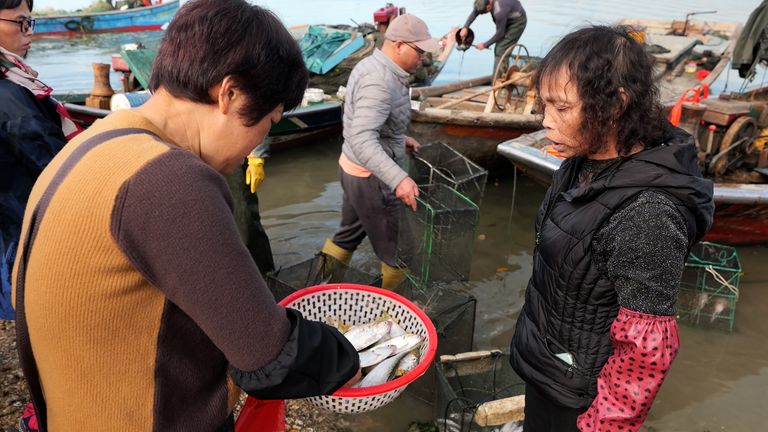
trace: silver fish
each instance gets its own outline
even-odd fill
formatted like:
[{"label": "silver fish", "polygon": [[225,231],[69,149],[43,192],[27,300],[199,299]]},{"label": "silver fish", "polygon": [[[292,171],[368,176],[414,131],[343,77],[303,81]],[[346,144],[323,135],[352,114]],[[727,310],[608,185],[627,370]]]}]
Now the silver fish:
[{"label": "silver fish", "polygon": [[390,330],[388,339],[389,338],[394,338],[406,334],[406,331],[396,322],[392,319],[391,318],[388,320],[392,322],[392,327]]},{"label": "silver fish", "polygon": [[388,358],[380,363],[375,367],[362,379],[353,386],[360,388],[375,386],[387,382],[394,369],[400,360],[406,353],[404,352]]},{"label": "silver fish", "polygon": [[419,355],[418,351],[412,350],[405,355],[396,366],[394,376],[395,374],[395,378],[402,376],[414,369],[418,365],[419,361]]},{"label": "silver fish", "polygon": [[697,314],[703,310],[705,306],[709,299],[709,298],[708,294],[702,292],[698,294],[697,293],[696,300],[695,311]]},{"label": "silver fish", "polygon": [[362,368],[372,366],[384,360],[394,354],[397,349],[396,345],[383,345],[364,351],[359,352],[360,366]]},{"label": "silver fish", "polygon": [[397,346],[396,354],[407,352],[419,346],[423,340],[421,336],[413,334],[406,334],[390,339],[384,340],[374,347],[375,348],[382,345],[393,345]]},{"label": "silver fish", "polygon": [[522,422],[511,422],[505,424],[501,427],[500,432],[523,432]]},{"label": "silver fish", "polygon": [[710,318],[710,323],[714,322],[715,319],[719,317],[719,315],[723,313],[727,307],[728,303],[727,299],[723,298],[718,298],[714,303],[713,310],[712,314]]},{"label": "silver fish", "polygon": [[344,335],[352,344],[358,352],[359,351],[377,342],[390,332],[392,321],[379,321],[381,322],[376,322],[358,325],[351,327]]}]

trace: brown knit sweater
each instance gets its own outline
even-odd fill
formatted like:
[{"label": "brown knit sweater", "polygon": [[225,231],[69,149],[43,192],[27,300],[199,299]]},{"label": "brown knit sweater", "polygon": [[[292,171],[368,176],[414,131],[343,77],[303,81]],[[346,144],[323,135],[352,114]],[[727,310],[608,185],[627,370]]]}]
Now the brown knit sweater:
[{"label": "brown knit sweater", "polygon": [[[227,380],[228,365],[243,371],[256,371],[278,358],[292,331],[285,309],[278,307],[239,237],[232,215],[231,198],[224,179],[193,154],[174,145],[151,123],[133,111],[120,111],[100,121],[64,148],[40,177],[31,194],[23,231],[27,233],[30,214],[64,162],[71,158],[77,162],[50,199],[31,248],[24,281],[24,308],[29,336],[47,407],[48,431],[102,430],[117,431],[215,430],[223,424],[231,410]],[[90,137],[107,130],[130,127],[145,128],[158,136],[139,134],[112,139],[79,156],[73,153]]]}]

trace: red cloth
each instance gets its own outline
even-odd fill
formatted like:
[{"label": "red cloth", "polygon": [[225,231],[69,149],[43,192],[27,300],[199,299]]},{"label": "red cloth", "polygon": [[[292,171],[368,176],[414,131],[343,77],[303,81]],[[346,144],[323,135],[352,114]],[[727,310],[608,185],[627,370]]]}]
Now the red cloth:
[{"label": "red cloth", "polygon": [[285,431],[285,405],[283,400],[261,400],[248,396],[244,405],[235,423],[235,432],[281,432]]},{"label": "red cloth", "polygon": [[613,353],[602,369],[597,381],[598,393],[589,409],[577,419],[578,429],[583,432],[633,432],[640,429],[679,349],[679,339],[677,322],[674,316],[659,316],[641,313],[621,307],[610,331],[613,342]]}]

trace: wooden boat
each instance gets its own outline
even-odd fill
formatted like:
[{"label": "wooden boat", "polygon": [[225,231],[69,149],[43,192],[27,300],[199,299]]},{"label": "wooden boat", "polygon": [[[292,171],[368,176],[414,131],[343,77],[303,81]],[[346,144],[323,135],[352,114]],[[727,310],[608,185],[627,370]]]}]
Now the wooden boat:
[{"label": "wooden boat", "polygon": [[[540,59],[529,56],[525,47],[518,44],[509,48],[493,75],[463,81],[447,85],[417,89],[412,92],[412,121],[409,132],[418,140],[441,141],[449,145],[482,166],[498,174],[509,167],[497,156],[496,147],[499,142],[538,130],[541,126],[541,118],[534,93],[530,91],[530,74]],[[617,24],[630,25],[642,32],[645,43],[657,61],[656,78],[661,89],[662,101],[667,105],[674,105],[688,89],[698,84],[711,85],[727,65],[741,27],[735,23],[713,23],[689,21],[625,20]],[[701,82],[697,81],[695,72],[684,72],[685,65],[691,62],[696,63],[695,69],[708,71]],[[501,65],[507,65],[504,72]],[[703,56],[704,49],[709,52]]]},{"label": "wooden boat", "polygon": [[[337,82],[345,84],[354,65],[372,53],[376,44],[383,41],[379,32],[372,33],[365,39],[360,31],[344,28],[349,26],[322,26],[330,31],[346,31],[350,33],[349,43],[345,43],[334,51],[323,66],[324,74],[311,74],[310,87],[323,89],[325,96],[322,102],[299,107],[285,114],[282,120],[273,126],[270,132],[278,148],[282,145],[291,146],[290,140],[311,140],[312,133],[329,134],[334,131],[338,132],[342,121],[342,102],[336,93],[339,88]],[[152,63],[158,51],[150,49],[121,50],[120,60],[125,62],[127,67],[124,82],[136,80],[143,89],[149,86]],[[424,67],[412,75],[412,85],[429,84],[438,75],[454,48],[453,32],[444,38],[444,43],[426,59]],[[53,95],[65,102],[68,110],[83,126],[87,126],[95,120],[108,114],[109,110],[97,110],[82,106],[86,95]],[[300,38],[307,30],[307,25],[291,29],[293,34]]]},{"label": "wooden boat", "polygon": [[[325,135],[340,132],[339,114],[341,110],[341,101],[329,101],[324,103],[302,107],[298,107],[291,111],[285,113],[280,121],[272,126],[269,135],[271,142],[270,148],[273,153],[288,149]],[[113,111],[88,107],[78,103],[64,102],[64,105],[75,122],[84,127],[89,127],[95,120],[108,116]]]},{"label": "wooden boat", "polygon": [[168,23],[179,8],[179,0],[166,1],[161,4],[107,12],[87,13],[59,16],[35,17],[35,35],[72,35],[84,33],[127,32],[153,30],[159,30],[163,24]]},{"label": "wooden boat", "polygon": [[[714,198],[716,206],[714,224],[704,240],[735,245],[768,243],[768,180],[768,176],[764,176],[763,183],[750,183],[733,181],[734,177],[723,177],[715,178]],[[503,142],[498,145],[498,152],[512,162],[516,168],[545,185],[550,185],[554,171],[561,165],[561,159],[546,151],[546,147],[549,143],[544,129]],[[768,155],[768,146],[763,150]]]},{"label": "wooden boat", "polygon": [[[731,22],[695,21],[687,19],[685,21],[671,20],[623,19],[618,24],[633,27],[638,30],[649,51],[656,61],[656,78],[659,85],[661,101],[667,105],[676,103],[686,91],[699,85],[711,87],[728,65],[735,46],[743,27],[740,23]],[[703,77],[699,80],[700,70]],[[686,66],[692,68],[686,72]]]}]

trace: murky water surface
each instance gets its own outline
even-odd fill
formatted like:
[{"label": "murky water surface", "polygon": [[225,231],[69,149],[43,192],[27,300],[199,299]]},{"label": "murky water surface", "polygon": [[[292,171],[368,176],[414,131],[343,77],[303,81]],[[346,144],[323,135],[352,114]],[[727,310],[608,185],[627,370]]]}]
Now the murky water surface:
[{"label": "murky water surface", "polygon": [[[764,315],[768,309],[768,248],[742,246],[738,251],[744,270],[733,335],[681,326],[682,349],[645,426],[647,431],[763,431],[768,420],[768,403],[764,394],[768,384],[768,322]],[[491,179],[487,185],[472,258],[471,289],[477,300],[476,347],[508,349],[512,328],[522,304],[524,287],[530,275],[534,216],[545,189],[525,178],[518,179],[515,205],[512,209],[513,180],[507,178],[500,180]],[[336,164],[340,148],[340,138],[334,138],[274,156],[267,164],[267,177],[260,191],[264,223],[270,235],[279,265],[294,263],[312,256],[335,230],[340,217],[341,192]],[[523,1],[528,13],[528,27],[521,40],[534,56],[544,54],[560,36],[585,23],[608,23],[624,17],[682,19],[690,11],[719,10],[707,18],[744,22],[757,1],[688,0],[682,1],[649,0],[641,3],[631,0]],[[37,41],[28,61],[41,72],[41,78],[60,91],[87,91],[91,86],[90,62],[109,62],[109,57],[121,44],[140,41],[151,47],[158,43],[160,32],[141,33],[71,38],[45,38]],[[384,4],[374,0],[294,0],[266,3],[289,25],[308,23],[345,23],[371,21],[373,11]],[[404,431],[410,421],[429,419],[430,407],[407,396],[372,415],[348,416],[357,431]],[[469,0],[412,0],[398,3],[426,20],[434,34],[442,34],[463,23],[473,3]],[[455,52],[436,82],[445,83],[491,72],[492,50],[480,52],[471,48],[463,57]],[[377,262],[368,245],[356,254],[352,264],[373,271]],[[488,16],[480,16],[473,26],[478,42],[490,36],[494,30]],[[729,89],[737,88],[740,83],[732,72],[717,83],[722,90],[727,76]],[[119,88],[119,80],[115,74],[112,87]]]}]

